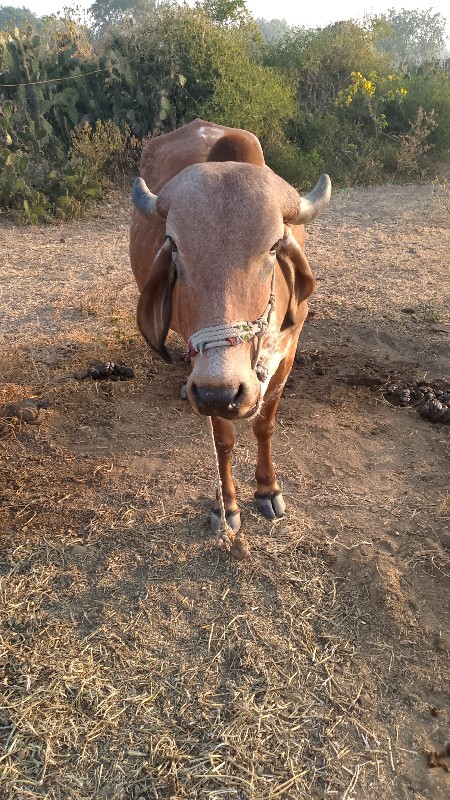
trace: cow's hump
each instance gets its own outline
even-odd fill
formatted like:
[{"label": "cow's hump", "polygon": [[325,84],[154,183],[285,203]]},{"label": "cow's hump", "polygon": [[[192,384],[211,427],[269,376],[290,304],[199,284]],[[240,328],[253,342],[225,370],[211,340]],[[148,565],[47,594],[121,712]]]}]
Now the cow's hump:
[{"label": "cow's hump", "polygon": [[207,160],[209,162],[218,162],[231,161],[245,163],[260,166],[264,166],[264,159],[260,145],[255,136],[251,138],[237,129],[236,131],[230,131],[225,134],[214,143],[209,153]]}]

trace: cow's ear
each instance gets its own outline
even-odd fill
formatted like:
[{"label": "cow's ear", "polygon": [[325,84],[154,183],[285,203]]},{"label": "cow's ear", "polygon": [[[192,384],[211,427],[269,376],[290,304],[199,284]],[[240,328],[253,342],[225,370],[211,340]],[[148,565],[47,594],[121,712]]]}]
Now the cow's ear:
[{"label": "cow's ear", "polygon": [[302,249],[294,237],[291,228],[286,225],[283,239],[277,251],[277,259],[290,291],[290,298],[288,308],[281,329],[283,330],[295,324],[297,316],[297,310],[300,303],[308,298],[314,290],[316,286],[316,282],[313,276],[310,266]]},{"label": "cow's ear", "polygon": [[152,264],[148,278],[139,299],[137,309],[137,321],[139,329],[150,346],[169,364],[172,360],[165,346],[165,341],[169,330],[172,313],[172,294],[176,279],[176,270],[173,259],[171,242],[167,240],[157,254]]}]

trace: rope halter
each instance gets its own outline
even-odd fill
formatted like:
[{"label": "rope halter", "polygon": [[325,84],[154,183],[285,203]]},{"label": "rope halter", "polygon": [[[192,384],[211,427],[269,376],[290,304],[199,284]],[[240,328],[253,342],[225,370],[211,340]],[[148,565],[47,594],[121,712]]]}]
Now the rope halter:
[{"label": "rope halter", "polygon": [[268,330],[275,307],[275,295],[274,291],[275,277],[275,269],[272,274],[271,289],[268,303],[263,314],[253,322],[241,321],[229,324],[208,326],[197,331],[189,338],[187,351],[182,357],[183,361],[190,362],[192,358],[206,350],[219,347],[233,347],[257,338],[257,345],[251,365],[261,383],[268,378],[268,371],[260,359],[262,341]]}]

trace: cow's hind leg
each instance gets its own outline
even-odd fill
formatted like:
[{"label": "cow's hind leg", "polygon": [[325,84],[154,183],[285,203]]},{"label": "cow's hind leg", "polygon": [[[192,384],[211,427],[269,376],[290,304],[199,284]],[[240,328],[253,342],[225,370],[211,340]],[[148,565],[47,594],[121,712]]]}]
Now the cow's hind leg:
[{"label": "cow's hind leg", "polygon": [[[236,440],[235,429],[233,423],[218,417],[212,417],[212,422],[214,433],[214,437],[218,455],[220,475],[222,484],[222,491],[227,521],[234,534],[238,532],[241,525],[240,512],[236,500],[236,492],[232,477],[231,462],[231,455]],[[213,534],[218,532],[220,521],[220,514],[218,498],[217,497],[211,513],[211,527]]]},{"label": "cow's hind leg", "polygon": [[257,487],[255,494],[255,499],[258,510],[268,519],[273,519],[283,517],[285,510],[285,503],[276,476],[272,462],[271,442],[275,424],[276,412],[284,384],[285,377],[283,373],[281,382],[277,382],[276,377],[273,381],[275,388],[271,391],[270,385],[260,414],[253,425],[253,429],[258,445],[257,465],[255,472]]}]

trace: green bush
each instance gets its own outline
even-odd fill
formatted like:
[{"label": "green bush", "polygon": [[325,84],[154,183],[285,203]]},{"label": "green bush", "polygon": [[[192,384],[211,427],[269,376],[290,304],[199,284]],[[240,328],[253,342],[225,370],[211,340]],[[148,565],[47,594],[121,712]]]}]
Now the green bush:
[{"label": "green bush", "polygon": [[43,125],[39,126],[28,116],[24,122],[23,117],[10,101],[5,101],[0,112],[0,133],[3,143],[0,147],[0,209],[14,211],[17,221],[32,223],[47,222],[53,217],[65,219],[81,216],[89,206],[101,193],[101,185],[82,170],[77,170],[76,166],[69,161],[57,138]]},{"label": "green bush", "polygon": [[[423,66],[410,75],[395,72],[389,56],[377,50],[377,30],[364,28],[353,22],[340,22],[325,28],[312,31],[302,29],[292,30],[273,44],[266,46],[265,62],[278,69],[295,84],[297,100],[295,115],[287,123],[285,127],[289,140],[303,153],[317,152],[336,185],[375,183],[395,177],[416,178],[434,170],[434,158],[448,159],[450,154],[450,74],[441,69]],[[434,119],[424,137],[424,121],[421,126],[421,146],[418,142],[417,113],[423,107],[427,119]]]},{"label": "green bush", "polygon": [[89,176],[99,182],[103,189],[109,188],[112,182],[122,176],[137,172],[140,155],[144,141],[139,139],[132,134],[129,127],[125,125],[123,130],[110,120],[103,122],[98,119],[94,127],[87,122],[75,127],[71,134],[72,145],[69,153],[72,167]]},{"label": "green bush", "polygon": [[323,159],[314,148],[308,153],[301,152],[292,142],[277,137],[267,142],[265,148],[265,156],[266,162],[273,170],[287,181],[302,191],[308,190],[314,186],[320,174],[328,168]]},{"label": "green bush", "polygon": [[[277,71],[263,65],[261,58],[262,39],[253,24],[230,25],[217,23],[199,9],[168,7],[162,14],[151,15],[129,34],[130,57],[135,57],[141,95],[146,98],[149,130],[168,131],[199,116],[233,126],[248,128],[263,139],[274,128],[282,132],[284,120],[294,113],[295,104],[290,85]],[[127,113],[126,118],[133,132],[142,135],[142,131],[134,129],[134,120]]]},{"label": "green bush", "polygon": [[365,27],[348,21],[313,30],[284,28],[267,43],[241,0],[204,0],[193,7],[142,2],[133,18],[125,13],[127,4],[112,17],[120,21],[102,31],[97,25],[97,39],[86,27],[69,18],[49,17],[39,21],[38,29],[26,21],[18,28],[8,25],[0,34],[0,83],[13,85],[0,87],[0,211],[13,211],[22,222],[38,222],[82,215],[108,188],[111,181],[127,171],[136,172],[139,152],[145,137],[167,132],[197,117],[251,130],[261,139],[268,165],[300,189],[308,189],[325,169],[337,185],[375,183],[390,178],[418,178],[450,156],[450,73],[426,64],[405,75],[393,69],[389,56],[376,49],[381,35],[374,24]]},{"label": "green bush", "polygon": [[437,124],[429,136],[429,143],[434,146],[433,156],[448,161],[450,154],[450,72],[436,67],[422,67],[416,73],[405,76],[405,83],[408,93],[403,103],[396,126],[396,133],[406,133],[415,119],[419,108],[423,108],[427,114],[434,112]]}]

